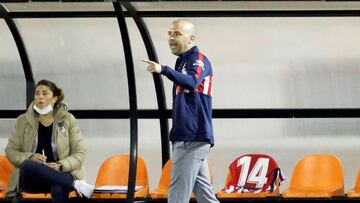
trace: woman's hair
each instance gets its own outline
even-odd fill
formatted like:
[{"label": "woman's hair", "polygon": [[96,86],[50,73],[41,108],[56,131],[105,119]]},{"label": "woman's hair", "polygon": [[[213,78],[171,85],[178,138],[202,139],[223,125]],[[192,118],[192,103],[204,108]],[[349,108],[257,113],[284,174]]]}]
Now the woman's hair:
[{"label": "woman's hair", "polygon": [[63,89],[59,88],[56,84],[48,80],[42,79],[44,80],[40,80],[36,85],[35,90],[38,86],[42,85],[46,85],[45,86],[49,87],[49,88],[52,92],[54,97],[58,97],[58,98],[54,105],[55,106],[63,101],[64,97],[64,93]]}]

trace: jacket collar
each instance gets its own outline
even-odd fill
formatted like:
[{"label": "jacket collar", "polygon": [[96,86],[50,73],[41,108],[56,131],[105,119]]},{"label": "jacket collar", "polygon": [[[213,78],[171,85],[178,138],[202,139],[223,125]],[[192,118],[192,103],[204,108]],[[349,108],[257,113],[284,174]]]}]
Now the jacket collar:
[{"label": "jacket collar", "polygon": [[[62,103],[61,103],[57,105],[56,106],[53,111],[54,115],[54,123],[60,123],[64,121],[65,119],[66,114],[68,111],[66,104]],[[30,124],[35,127],[39,121],[39,115],[33,108],[34,104],[34,100],[29,106],[26,112],[26,117]]]},{"label": "jacket collar", "polygon": [[198,52],[199,51],[197,46],[193,46],[192,48],[181,54],[179,56],[182,60],[187,58],[190,54],[194,52]]}]

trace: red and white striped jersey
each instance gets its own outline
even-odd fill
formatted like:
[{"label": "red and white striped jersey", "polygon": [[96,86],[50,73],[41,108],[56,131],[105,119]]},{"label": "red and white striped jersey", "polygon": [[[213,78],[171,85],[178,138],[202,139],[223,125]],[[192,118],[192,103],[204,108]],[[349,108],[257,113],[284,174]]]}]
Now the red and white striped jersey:
[{"label": "red and white striped jersey", "polygon": [[213,77],[213,73],[211,64],[207,57],[200,52],[196,46],[195,46],[184,53],[180,54],[176,61],[174,69],[166,65],[162,65],[161,75],[164,75],[174,83],[173,90],[173,112],[172,116],[173,120],[173,126],[170,135],[170,139],[172,142],[181,141],[204,141],[209,142],[212,146],[214,143],[214,139],[212,125],[212,97]]},{"label": "red and white striped jersey", "polygon": [[[195,80],[197,81],[201,80],[199,85],[197,86],[195,90],[192,91],[197,92],[210,96],[212,95],[212,89],[213,77],[211,72],[210,76],[207,72],[204,61],[204,55],[200,52],[199,51],[192,65],[188,66],[185,62],[181,67],[181,68],[180,72],[184,74],[190,75],[194,75],[195,76]],[[181,92],[187,93],[191,91],[179,85],[177,85],[176,94],[183,93]]]},{"label": "red and white striped jersey", "polygon": [[229,167],[230,172],[232,177],[230,182],[223,188],[223,191],[229,193],[240,193],[249,192],[253,193],[266,192],[273,192],[276,188],[276,182],[278,181],[279,183],[284,180],[284,178],[278,165],[273,158],[267,155],[261,154],[249,154],[238,157],[234,160]]}]

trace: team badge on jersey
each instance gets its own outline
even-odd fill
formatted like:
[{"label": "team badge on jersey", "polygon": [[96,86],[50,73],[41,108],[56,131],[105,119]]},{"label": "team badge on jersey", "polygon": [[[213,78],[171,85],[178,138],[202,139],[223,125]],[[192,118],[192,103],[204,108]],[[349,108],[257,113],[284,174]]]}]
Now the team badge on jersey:
[{"label": "team badge on jersey", "polygon": [[65,133],[66,130],[63,122],[62,122],[58,124],[58,128],[61,133]]},{"label": "team badge on jersey", "polygon": [[193,62],[193,66],[198,66],[202,68],[204,71],[204,64],[202,60],[196,60],[194,64]]}]

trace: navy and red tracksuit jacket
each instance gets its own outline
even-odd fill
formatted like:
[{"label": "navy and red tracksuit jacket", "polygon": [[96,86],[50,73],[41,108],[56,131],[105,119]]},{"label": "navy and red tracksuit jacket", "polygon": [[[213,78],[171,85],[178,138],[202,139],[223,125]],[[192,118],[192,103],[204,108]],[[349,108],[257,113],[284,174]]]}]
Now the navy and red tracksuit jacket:
[{"label": "navy and red tracksuit jacket", "polygon": [[173,113],[172,117],[173,121],[173,126],[170,133],[170,139],[172,142],[181,141],[204,141],[209,142],[213,147],[214,143],[214,139],[212,125],[212,86],[213,74],[211,65],[208,59],[195,46],[179,56],[176,62],[175,70],[167,66],[162,66],[161,73],[174,82],[173,93]]}]

